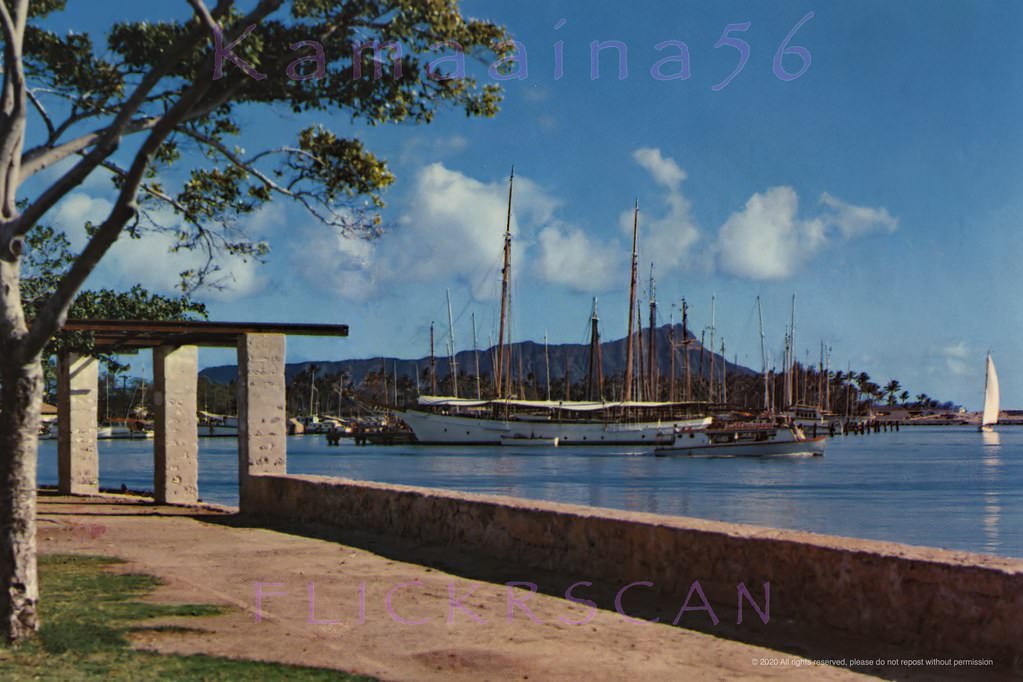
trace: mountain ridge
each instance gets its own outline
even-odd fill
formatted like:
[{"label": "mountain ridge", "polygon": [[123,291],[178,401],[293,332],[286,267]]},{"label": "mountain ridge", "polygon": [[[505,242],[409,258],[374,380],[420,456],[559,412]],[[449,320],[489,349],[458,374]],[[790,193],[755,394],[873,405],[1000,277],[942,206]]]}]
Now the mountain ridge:
[{"label": "mountain ridge", "polygon": [[[285,375],[288,382],[312,365],[317,365],[320,377],[347,372],[352,383],[359,385],[370,374],[384,370],[389,377],[410,378],[429,376],[423,372],[431,366],[429,356],[413,359],[379,356],[371,358],[293,362],[285,365]],[[567,369],[572,383],[585,379],[588,369],[590,344],[549,344],[550,374],[552,383],[563,381]],[[546,382],[545,344],[529,340],[512,343],[513,374],[518,376],[520,363],[525,377],[535,376]],[[681,345],[682,325],[662,325],[655,329],[657,364],[660,376],[667,376],[671,368],[670,339],[673,333],[678,348],[676,356],[676,374],[681,377],[683,362]],[[720,371],[722,356],[704,348],[693,335],[689,334],[689,357],[691,377],[709,377],[712,356],[716,373]],[[604,378],[624,374],[627,341],[625,337],[600,343]],[[237,364],[206,367],[198,374],[211,383],[228,384],[237,379]],[[460,377],[476,375],[476,354],[472,349],[456,353],[455,360]],[[479,351],[480,377],[492,376],[496,346]],[[435,360],[438,382],[450,376],[448,356],[437,356]],[[754,375],[760,372],[725,360],[730,374]],[[640,356],[646,364],[649,345],[648,331],[643,331],[642,350],[636,349],[637,365]]]}]

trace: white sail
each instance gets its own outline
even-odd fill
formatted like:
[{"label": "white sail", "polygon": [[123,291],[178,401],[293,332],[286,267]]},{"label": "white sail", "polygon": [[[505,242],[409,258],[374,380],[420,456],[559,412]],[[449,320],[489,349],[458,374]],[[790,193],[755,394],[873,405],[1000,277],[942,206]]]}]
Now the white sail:
[{"label": "white sail", "polygon": [[986,426],[996,424],[998,420],[1000,399],[998,379],[993,361],[989,352],[987,356],[985,392],[985,396],[983,413],[981,425]]}]

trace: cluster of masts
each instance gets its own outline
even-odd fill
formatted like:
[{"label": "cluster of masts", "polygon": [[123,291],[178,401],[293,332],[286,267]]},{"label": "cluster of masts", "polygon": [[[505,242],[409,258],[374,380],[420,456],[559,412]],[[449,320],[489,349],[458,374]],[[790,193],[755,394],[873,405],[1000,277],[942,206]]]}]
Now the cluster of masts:
[{"label": "cluster of masts", "polygon": [[[638,247],[639,225],[639,203],[637,198],[634,207],[625,372],[622,395],[615,397],[626,401],[661,401],[666,390],[668,402],[691,402],[695,400],[689,348],[696,341],[689,334],[689,306],[684,297],[681,301],[682,341],[675,340],[674,304],[668,332],[670,367],[666,383],[661,381],[658,351],[656,283],[651,262],[649,286],[649,324],[644,345],[642,316],[637,299],[639,256]],[[492,369],[495,397],[500,400],[524,394],[522,360],[519,356],[519,387],[515,385],[512,369],[511,326],[511,228],[515,173],[513,166],[509,179],[506,221],[504,230],[499,329]],[[729,399],[725,338],[716,338],[716,296],[712,296],[710,325],[701,331],[699,373],[707,384],[701,397],[710,403],[727,404]],[[590,325],[590,345],[584,396],[587,401],[606,401],[597,301],[594,297]],[[791,321],[786,330],[782,406],[790,406],[799,402],[796,377],[798,364],[795,354],[795,295],[793,295]],[[771,411],[774,405],[763,324],[763,314],[759,296],[756,301],[760,328],[763,384],[763,409]],[[447,305],[449,333],[447,345],[453,398],[459,397],[458,372],[450,291],[447,290]],[[475,313],[472,313],[472,328],[475,368],[475,398],[483,398]],[[430,328],[430,360],[431,394],[438,394],[433,322]],[[822,379],[817,401],[824,406],[830,405],[830,382]],[[546,399],[551,400],[550,358],[545,333]],[[821,343],[820,377],[828,377],[825,361],[830,365],[830,349]],[[566,362],[565,377],[565,400],[569,399],[570,376]],[[678,377],[677,356],[681,347],[682,371]],[[709,349],[709,367],[705,367],[704,354]],[[802,399],[810,392],[804,386]]]}]

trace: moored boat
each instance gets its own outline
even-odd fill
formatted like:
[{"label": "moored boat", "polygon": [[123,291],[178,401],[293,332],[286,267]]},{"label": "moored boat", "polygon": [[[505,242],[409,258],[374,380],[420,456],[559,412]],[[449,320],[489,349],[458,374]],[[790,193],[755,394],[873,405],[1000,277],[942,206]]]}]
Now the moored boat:
[{"label": "moored boat", "polygon": [[508,400],[492,401],[423,396],[419,402],[422,409],[404,411],[399,415],[414,433],[418,442],[424,444],[499,445],[503,438],[525,433],[541,439],[558,439],[558,446],[623,445],[650,445],[680,429],[703,429],[711,423],[710,418],[679,415],[683,404],[667,403],[555,401],[528,401]]},{"label": "moored boat", "polygon": [[759,457],[804,455],[823,456],[826,441],[825,437],[807,437],[799,427],[791,423],[777,424],[755,422],[727,424],[698,431],[676,432],[670,444],[664,444],[654,450],[657,456],[730,457]]}]

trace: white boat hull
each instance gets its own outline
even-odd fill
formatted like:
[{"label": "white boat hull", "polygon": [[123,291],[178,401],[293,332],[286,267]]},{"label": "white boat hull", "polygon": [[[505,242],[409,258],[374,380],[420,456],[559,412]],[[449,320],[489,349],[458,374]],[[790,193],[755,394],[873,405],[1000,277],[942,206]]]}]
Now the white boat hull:
[{"label": "white boat hull", "polygon": [[798,436],[789,430],[779,430],[774,437],[761,440],[743,440],[737,439],[733,442],[713,442],[706,433],[681,434],[676,437],[672,445],[656,448],[655,455],[662,456],[719,457],[766,457],[803,455],[810,456],[820,456],[824,454],[826,437],[809,438]]},{"label": "white boat hull", "polygon": [[558,446],[580,446],[653,445],[666,437],[670,438],[677,429],[704,428],[711,421],[705,418],[638,423],[568,422],[512,418],[507,420],[450,415],[409,410],[401,414],[403,420],[412,430],[420,444],[476,444],[497,445],[527,430],[534,439],[558,440]]},{"label": "white boat hull", "polygon": [[97,439],[107,440],[112,439],[134,439],[138,440],[147,439],[152,439],[154,436],[154,431],[150,430],[146,430],[140,431],[118,426],[113,427],[107,426],[101,426],[97,428]]}]

